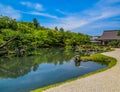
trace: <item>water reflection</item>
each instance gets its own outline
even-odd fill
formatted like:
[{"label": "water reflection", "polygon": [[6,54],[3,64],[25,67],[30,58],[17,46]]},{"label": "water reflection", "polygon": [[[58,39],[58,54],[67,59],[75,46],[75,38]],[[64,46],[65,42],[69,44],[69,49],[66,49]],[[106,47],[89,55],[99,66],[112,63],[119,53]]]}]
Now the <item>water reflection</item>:
[{"label": "water reflection", "polygon": [[75,66],[78,67],[80,66],[81,62],[82,61],[73,61],[75,62]]},{"label": "water reflection", "polygon": [[0,61],[0,92],[29,92],[34,89],[47,86],[53,84],[61,82],[74,78],[84,75],[84,74],[92,72],[106,67],[107,63],[108,62],[103,62],[83,61],[74,61],[74,57],[80,55],[80,56],[84,54],[85,53],[81,53],[68,50],[64,50],[63,48],[54,48],[50,49],[41,49],[36,52],[37,54],[36,56],[22,57],[17,57],[9,59],[5,59],[1,58]]},{"label": "water reflection", "polygon": [[37,51],[38,55],[37,56],[21,57],[17,57],[9,59],[5,59],[1,58],[0,61],[0,77],[3,78],[16,78],[24,75],[30,72],[31,71],[36,71],[38,68],[40,64],[44,63],[48,63],[57,65],[57,64],[61,65],[65,62],[69,62],[76,54],[80,54],[78,52],[74,52],[70,50],[67,50],[67,51],[62,48],[54,48],[50,49],[46,48],[47,49],[40,49]]},{"label": "water reflection", "polygon": [[[23,57],[17,57],[9,59],[5,59],[1,58],[0,61],[0,78],[17,78],[25,75],[32,71],[35,71],[33,72],[37,71],[38,67],[42,64],[45,63],[57,65],[61,65],[65,62],[68,62],[72,60],[74,56],[79,55],[77,54],[83,55],[83,53],[76,52],[69,50],[67,50],[67,51],[62,48],[55,48],[49,49],[45,48],[47,49],[40,49],[36,52],[39,54],[35,56]],[[81,63],[81,61],[75,61],[75,62],[73,61],[76,67],[79,67]],[[97,62],[102,65],[107,65],[107,63],[105,62]]]}]

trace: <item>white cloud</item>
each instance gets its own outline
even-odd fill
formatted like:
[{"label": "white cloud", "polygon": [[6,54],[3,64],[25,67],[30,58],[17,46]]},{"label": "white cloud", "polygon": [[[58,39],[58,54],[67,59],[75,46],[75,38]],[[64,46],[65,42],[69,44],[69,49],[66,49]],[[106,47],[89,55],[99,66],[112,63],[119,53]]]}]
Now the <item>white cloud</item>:
[{"label": "white cloud", "polygon": [[71,14],[66,12],[59,10],[61,9],[56,9],[57,12],[64,15],[68,15]]},{"label": "white cloud", "polygon": [[35,5],[35,9],[39,10],[43,10],[43,8],[41,4],[36,3]]},{"label": "white cloud", "polygon": [[113,5],[117,3],[120,3],[120,0],[101,0],[97,3],[95,4],[100,7],[107,5],[105,6]]},{"label": "white cloud", "polygon": [[97,15],[87,16],[83,16],[85,17],[79,16],[81,14],[77,15],[77,14],[73,16],[72,15],[62,18],[57,18],[56,22],[58,23],[53,24],[55,23],[51,23],[51,25],[48,25],[53,28],[53,27],[58,26],[59,28],[62,27],[66,29],[67,30],[72,30],[78,28],[83,27],[87,25],[96,21],[108,18],[112,17],[116,15],[115,13],[108,12],[105,12],[101,13],[102,14],[95,16]]},{"label": "white cloud", "polygon": [[42,5],[42,4],[37,3],[25,2],[20,2],[21,5],[25,5],[25,6],[35,9],[32,11],[26,11],[28,12],[21,11],[19,12],[26,14],[34,15],[38,16],[42,16],[54,19],[57,19],[58,17],[47,13],[45,12],[39,12],[41,11],[45,10],[44,9]]},{"label": "white cloud", "polygon": [[73,32],[81,32],[85,34],[94,35],[102,35],[103,31],[106,30],[119,30],[120,28],[119,24],[120,26],[120,21],[108,21],[110,22],[106,21],[102,22],[104,21],[98,21],[93,23],[92,23],[86,26],[87,27],[81,27],[73,30],[76,30]]},{"label": "white cloud", "polygon": [[36,12],[37,11],[28,12],[20,11],[21,13],[33,15],[40,16],[42,16],[54,19],[58,19],[58,17],[53,15],[48,14],[48,13]]},{"label": "white cloud", "polygon": [[[103,24],[105,19],[109,19],[108,23],[110,20],[111,22],[110,18],[118,16],[120,16],[120,4],[116,4],[119,3],[120,3],[120,0],[114,0],[114,3],[113,0],[100,0],[99,2],[95,4],[92,8],[85,10],[81,12],[77,12],[73,14],[69,14],[66,16],[61,18],[57,18],[56,20],[56,24],[55,21],[52,22],[45,25],[49,25],[47,26],[50,27],[54,28],[56,26],[65,28],[67,30],[73,30],[78,28],[81,29],[84,27],[87,28],[87,26],[91,24],[95,24],[95,23],[100,21],[101,20],[102,20]],[[65,12],[64,11],[60,11],[58,8],[57,11],[63,14],[65,14]],[[110,25],[108,27],[112,26],[114,25]],[[112,23],[115,24],[117,23]]]},{"label": "white cloud", "polygon": [[0,4],[0,15],[7,16],[12,17],[10,18],[20,19],[21,18],[21,14],[16,10],[10,6],[7,6]]},{"label": "white cloud", "polygon": [[29,14],[41,16],[47,17],[55,19],[57,19],[57,16],[51,15],[46,13],[36,12],[29,12]]},{"label": "white cloud", "polygon": [[24,5],[28,7],[36,9],[36,10],[43,11],[44,9],[42,5],[38,3],[25,2],[20,2],[21,5]]},{"label": "white cloud", "polygon": [[23,5],[26,5],[28,7],[32,7],[32,4],[29,2],[19,2]]}]

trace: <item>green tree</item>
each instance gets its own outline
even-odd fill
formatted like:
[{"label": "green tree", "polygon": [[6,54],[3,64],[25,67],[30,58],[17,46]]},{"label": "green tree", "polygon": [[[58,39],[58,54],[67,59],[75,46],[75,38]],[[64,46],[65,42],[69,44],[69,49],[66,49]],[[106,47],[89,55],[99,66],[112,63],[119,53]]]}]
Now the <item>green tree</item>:
[{"label": "green tree", "polygon": [[39,25],[39,23],[35,17],[33,20],[33,21],[35,28],[38,29]]},{"label": "green tree", "polygon": [[57,25],[55,28],[56,31],[58,31]]},{"label": "green tree", "polygon": [[8,28],[9,29],[17,30],[17,23],[15,19],[10,18],[6,16],[0,16],[0,29]]},{"label": "green tree", "polygon": [[59,31],[55,31],[59,29],[56,26],[55,29],[55,30],[48,28],[43,27],[45,26],[40,26],[36,18],[33,19],[33,22],[23,22],[19,21],[19,22],[14,19],[8,18],[10,17],[1,16],[0,19],[0,44],[4,43],[5,42],[12,37],[17,36],[18,38],[8,44],[7,45],[5,48],[11,51],[14,51],[17,46],[18,48],[18,46],[26,50],[26,52],[32,51],[38,48],[45,47],[56,47],[60,46],[64,47],[66,46],[70,48],[74,46],[77,46],[89,43],[89,36],[85,35],[81,33],[75,33],[70,31],[66,31],[62,28],[60,28]]},{"label": "green tree", "polygon": [[60,32],[64,32],[64,30],[61,26],[60,31]]}]

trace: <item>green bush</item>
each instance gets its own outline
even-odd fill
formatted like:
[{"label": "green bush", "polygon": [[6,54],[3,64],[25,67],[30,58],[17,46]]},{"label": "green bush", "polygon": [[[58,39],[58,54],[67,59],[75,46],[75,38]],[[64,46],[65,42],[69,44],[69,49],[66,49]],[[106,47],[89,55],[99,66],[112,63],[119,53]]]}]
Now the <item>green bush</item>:
[{"label": "green bush", "polygon": [[90,56],[84,56],[80,58],[80,59],[84,61],[84,60],[89,61],[94,61],[95,62],[96,61],[101,64],[102,64],[103,61],[107,66],[108,64],[108,67],[111,67],[116,64],[116,59],[113,58],[108,56],[105,56],[101,54],[94,54]]}]

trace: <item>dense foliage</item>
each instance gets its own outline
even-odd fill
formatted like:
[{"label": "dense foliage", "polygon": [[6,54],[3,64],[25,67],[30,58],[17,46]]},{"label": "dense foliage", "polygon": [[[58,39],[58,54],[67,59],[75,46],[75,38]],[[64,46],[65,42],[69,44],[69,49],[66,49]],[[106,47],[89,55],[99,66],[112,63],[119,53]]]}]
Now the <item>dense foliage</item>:
[{"label": "dense foliage", "polygon": [[113,41],[109,41],[108,44],[109,46],[116,47],[120,47],[120,40],[111,40]]},{"label": "dense foliage", "polygon": [[26,51],[30,51],[37,48],[43,47],[47,47],[62,46],[74,46],[78,45],[85,44],[89,43],[89,36],[81,34],[82,33],[76,33],[68,31],[64,31],[64,29],[62,28],[58,29],[56,26],[55,29],[51,29],[47,28],[44,27],[39,24],[36,18],[33,19],[33,22],[19,22],[14,19],[4,16],[0,16],[0,45],[4,43],[11,38],[16,36],[18,38],[12,41],[4,47],[6,49],[10,51],[14,51],[17,48],[22,48],[26,50]]},{"label": "dense foliage", "polygon": [[120,36],[120,29],[118,32],[118,36]]}]

